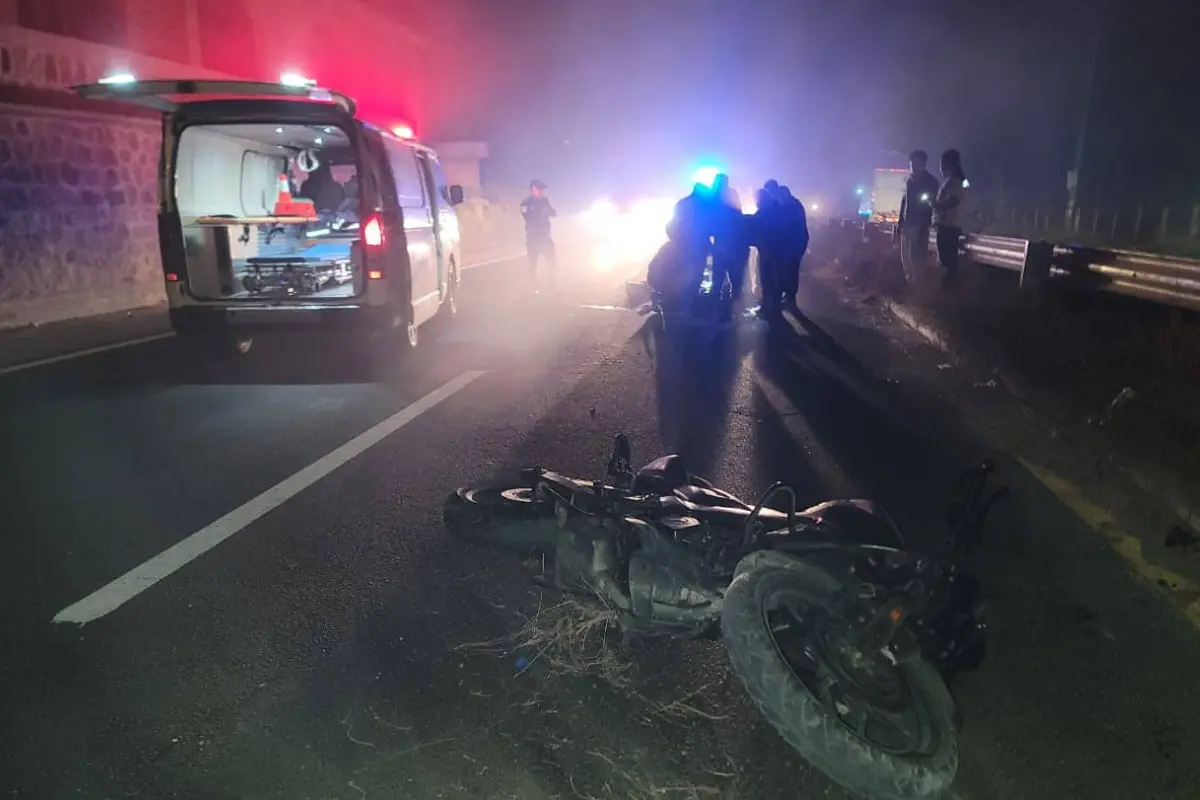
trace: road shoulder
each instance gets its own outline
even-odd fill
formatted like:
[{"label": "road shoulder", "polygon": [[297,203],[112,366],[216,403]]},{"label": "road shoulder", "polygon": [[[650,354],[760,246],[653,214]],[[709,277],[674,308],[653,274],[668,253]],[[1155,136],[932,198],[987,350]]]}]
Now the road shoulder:
[{"label": "road shoulder", "polygon": [[[1188,548],[1168,544],[1200,523],[1196,508],[1175,486],[1187,485],[1187,459],[1169,459],[1172,452],[1186,446],[1184,441],[1158,446],[1158,453],[1168,456],[1166,466],[1147,461],[1144,448],[1127,447],[1130,435],[1154,422],[1119,407],[1101,426],[1105,407],[1089,400],[1100,392],[1077,377],[1087,362],[1075,362],[1073,370],[1060,365],[1056,385],[1049,385],[1043,370],[1054,371],[1043,363],[1022,370],[1022,364],[1029,364],[1028,348],[1017,345],[1007,348],[999,330],[995,303],[990,314],[980,310],[979,289],[931,298],[939,287],[898,297],[850,286],[834,269],[820,271],[817,283],[838,294],[843,304],[862,319],[902,344],[924,367],[923,371],[980,435],[1018,460],[1112,550],[1121,556],[1130,570],[1161,595],[1196,628],[1200,628],[1200,561]],[[1013,317],[1011,325],[1018,326],[1028,319],[1028,312]],[[1167,432],[1157,431],[1154,438],[1161,443]]]}]

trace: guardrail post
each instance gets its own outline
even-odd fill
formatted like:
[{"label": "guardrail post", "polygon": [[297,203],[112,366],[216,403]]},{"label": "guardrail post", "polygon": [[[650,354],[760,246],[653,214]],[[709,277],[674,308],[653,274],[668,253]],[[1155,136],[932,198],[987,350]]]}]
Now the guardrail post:
[{"label": "guardrail post", "polygon": [[1050,277],[1054,251],[1054,244],[1043,241],[1027,241],[1026,245],[1019,286],[1023,290],[1036,288],[1046,282]]},{"label": "guardrail post", "polygon": [[1158,239],[1160,242],[1164,242],[1168,239],[1169,223],[1169,207],[1164,207],[1160,221],[1158,235]]},{"label": "guardrail post", "polygon": [[1194,238],[1200,235],[1200,205],[1193,206],[1193,208],[1189,230],[1190,236]]}]

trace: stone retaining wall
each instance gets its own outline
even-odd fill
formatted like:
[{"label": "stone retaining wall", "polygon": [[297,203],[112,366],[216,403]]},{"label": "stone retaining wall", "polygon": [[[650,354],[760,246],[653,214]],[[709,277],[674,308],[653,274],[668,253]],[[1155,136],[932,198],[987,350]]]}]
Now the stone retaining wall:
[{"label": "stone retaining wall", "polygon": [[116,48],[0,24],[0,328],[116,311],[161,301],[163,294],[155,218],[155,193],[160,128],[152,117],[91,112],[73,106],[64,88],[74,84],[92,82],[115,69],[159,77],[228,77],[196,66],[130,53]]},{"label": "stone retaining wall", "polygon": [[0,328],[120,310],[160,301],[163,291],[157,240],[155,190],[160,130],[155,121],[15,106],[0,106]]}]

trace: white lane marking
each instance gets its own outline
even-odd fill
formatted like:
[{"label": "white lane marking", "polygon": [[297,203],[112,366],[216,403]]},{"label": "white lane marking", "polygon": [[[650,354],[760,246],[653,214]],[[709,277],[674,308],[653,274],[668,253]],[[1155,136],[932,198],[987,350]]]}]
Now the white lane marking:
[{"label": "white lane marking", "polygon": [[169,331],[81,350],[0,368],[0,376],[33,368],[52,364],[76,358],[147,343],[175,336],[174,332]]},{"label": "white lane marking", "polygon": [[414,420],[463,389],[486,373],[482,371],[467,371],[359,435],[235,509],[82,599],[58,612],[53,619],[53,623],[76,623],[82,625],[103,617],[248,526]]},{"label": "white lane marking", "polygon": [[479,267],[492,265],[511,261],[525,256],[524,252],[490,260],[468,264],[463,266],[464,271]]},{"label": "white lane marking", "polygon": [[578,307],[587,310],[610,311],[616,312],[629,313],[636,312],[637,309],[622,306],[608,305],[601,305],[583,304]]},{"label": "white lane marking", "polygon": [[[160,333],[89,348],[18,364],[0,367],[0,377],[5,375],[73,359],[152,342],[172,337],[176,334],[172,330]],[[463,270],[466,271],[471,269],[503,263],[523,257],[523,252],[495,259],[464,265]]]}]

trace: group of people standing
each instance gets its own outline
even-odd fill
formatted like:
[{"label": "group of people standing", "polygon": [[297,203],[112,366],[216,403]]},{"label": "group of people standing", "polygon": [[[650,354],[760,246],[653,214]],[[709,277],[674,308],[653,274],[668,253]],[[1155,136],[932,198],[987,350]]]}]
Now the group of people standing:
[{"label": "group of people standing", "polygon": [[940,165],[941,183],[928,170],[928,154],[921,149],[910,153],[910,173],[901,205],[895,233],[899,240],[902,264],[907,281],[911,283],[919,277],[927,261],[931,231],[936,230],[936,251],[946,279],[953,280],[957,274],[961,239],[968,212],[969,184],[958,150],[950,149],[942,153]]},{"label": "group of people standing", "polygon": [[706,266],[711,258],[711,295],[727,302],[720,306],[727,315],[740,303],[745,289],[746,272],[752,247],[758,251],[759,282],[762,288],[762,310],[767,313],[778,313],[784,305],[795,305],[798,288],[801,262],[808,247],[809,237],[805,209],[786,187],[771,179],[755,193],[755,211],[747,215],[737,193],[730,185],[728,176],[719,173],[709,185],[697,183],[692,192],[677,203],[667,228],[668,242],[651,262],[648,278],[651,286],[667,304],[690,303],[699,295]]}]

